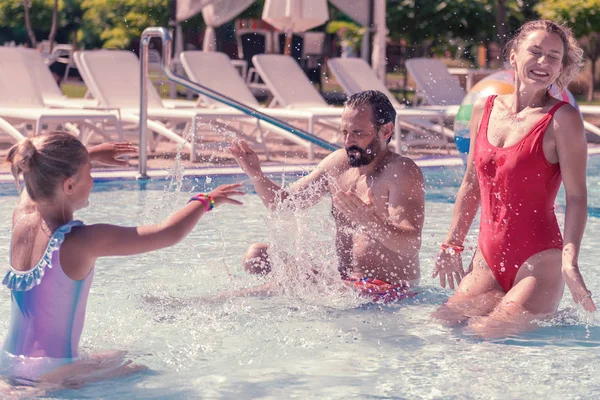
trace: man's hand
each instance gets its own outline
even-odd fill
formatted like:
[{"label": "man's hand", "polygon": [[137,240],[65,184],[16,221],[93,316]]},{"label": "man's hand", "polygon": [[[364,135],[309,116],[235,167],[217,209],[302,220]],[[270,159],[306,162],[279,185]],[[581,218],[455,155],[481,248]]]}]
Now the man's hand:
[{"label": "man's hand", "polygon": [[346,218],[352,223],[355,223],[362,227],[373,228],[377,225],[378,217],[375,211],[375,209],[372,190],[369,188],[367,192],[368,199],[367,202],[362,201],[354,192],[350,191],[345,192],[340,190],[332,196],[336,208],[343,213]]},{"label": "man's hand", "polygon": [[238,164],[243,170],[250,178],[256,178],[262,176],[262,171],[260,165],[260,161],[257,155],[250,147],[245,141],[239,140],[241,141],[234,141],[229,149],[229,151],[232,155]]},{"label": "man's hand", "polygon": [[119,157],[130,154],[138,154],[138,149],[130,143],[126,142],[108,142],[90,148],[88,151],[91,161],[111,166],[127,166],[129,165],[128,161],[117,159]]}]

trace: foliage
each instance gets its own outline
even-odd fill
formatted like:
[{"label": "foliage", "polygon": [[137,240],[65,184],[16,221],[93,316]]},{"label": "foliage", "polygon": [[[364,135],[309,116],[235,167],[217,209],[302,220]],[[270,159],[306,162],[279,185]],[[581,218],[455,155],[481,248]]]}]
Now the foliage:
[{"label": "foliage", "polygon": [[[452,42],[459,38],[468,43],[481,43],[497,39],[496,16],[497,5],[496,0],[399,0],[394,4],[388,5],[387,16],[387,23],[393,40],[403,39],[411,46],[418,46],[426,44],[433,47],[446,47]],[[518,0],[504,0],[507,16],[506,24],[509,31],[515,30],[523,21],[523,10]]]},{"label": "foliage", "polygon": [[79,40],[89,45],[100,45],[105,48],[127,48],[133,39],[140,37],[143,30],[149,26],[167,26],[169,19],[169,0],[150,0],[146,1],[132,0],[83,0],[82,7],[84,11],[83,22]]},{"label": "foliage", "polygon": [[559,22],[567,22],[575,35],[579,38],[589,35],[591,33],[600,33],[600,0],[542,0],[536,5],[536,10],[542,18],[548,19]]},{"label": "foliage", "polygon": [[345,21],[330,21],[326,27],[326,33],[334,33],[338,35],[342,41],[346,43],[346,45],[356,48],[359,44],[362,38],[366,31],[365,28],[354,23]]},{"label": "foliage", "polygon": [[587,100],[592,101],[596,84],[596,61],[600,56],[600,0],[541,0],[536,7],[536,11],[544,18],[559,22],[565,22],[570,26],[585,52],[587,58],[591,59],[592,73],[592,81],[588,93]]},{"label": "foliage", "polygon": [[[0,0],[0,26],[12,29],[12,36],[8,37],[4,40],[13,40],[22,43],[27,41],[27,33],[25,29],[24,7],[23,0]],[[51,28],[54,0],[30,0],[31,5],[29,9],[30,13],[31,23],[37,40],[42,40],[47,38]],[[68,1],[60,0],[58,3],[58,12],[62,14]],[[65,18],[59,18],[59,30],[64,29],[66,24]]]}]

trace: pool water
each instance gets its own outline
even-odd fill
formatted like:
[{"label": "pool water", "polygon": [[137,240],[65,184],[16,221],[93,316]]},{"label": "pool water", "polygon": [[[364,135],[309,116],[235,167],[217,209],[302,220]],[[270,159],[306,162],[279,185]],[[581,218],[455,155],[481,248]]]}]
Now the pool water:
[{"label": "pool water", "polygon": [[[325,271],[334,271],[333,228],[328,199],[307,211],[270,216],[246,180],[243,207],[222,206],[204,217],[189,237],[175,247],[136,257],[102,259],[98,262],[88,304],[87,318],[81,342],[82,352],[91,353],[112,349],[126,350],[130,358],[150,369],[135,376],[96,383],[85,388],[51,393],[54,398],[326,398],[330,399],[369,398],[433,399],[438,398],[584,398],[600,396],[600,324],[592,317],[582,314],[566,291],[557,317],[535,331],[502,340],[486,341],[476,340],[458,328],[445,328],[429,316],[451,293],[431,277],[435,255],[450,223],[454,198],[462,177],[462,168],[424,168],[427,185],[426,219],[423,238],[421,287],[416,298],[386,306],[366,304],[349,293],[308,286],[300,277],[300,267],[288,271],[289,282],[278,276],[284,293],[276,297],[217,299],[215,294],[262,284],[266,280],[243,273],[239,259],[249,244],[262,240],[284,247],[300,259],[307,254],[321,262]],[[156,222],[184,204],[192,192],[208,190],[222,183],[244,181],[242,177],[217,178],[203,177],[193,179],[146,182],[98,182],[90,200],[91,206],[76,215],[87,223],[107,222],[129,225]],[[594,293],[600,293],[600,247],[594,242],[600,235],[600,157],[591,157],[588,170],[589,217],[579,261],[587,284]],[[0,228],[0,257],[8,260],[9,222],[17,194],[11,187],[0,187],[0,216],[5,223]],[[0,331],[3,337],[8,327],[10,297],[7,289],[0,298]],[[560,223],[564,217],[564,193],[557,199]],[[293,181],[295,176],[275,176],[280,183]],[[477,232],[474,228],[469,235],[470,243],[475,243]]]}]

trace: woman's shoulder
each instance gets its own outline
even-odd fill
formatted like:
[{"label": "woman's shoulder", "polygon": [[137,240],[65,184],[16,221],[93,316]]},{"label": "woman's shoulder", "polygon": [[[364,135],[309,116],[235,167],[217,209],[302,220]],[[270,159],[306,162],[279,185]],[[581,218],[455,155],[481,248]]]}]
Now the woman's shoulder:
[{"label": "woman's shoulder", "polygon": [[585,132],[583,119],[578,109],[568,103],[562,105],[555,111],[550,124],[548,128],[554,136],[558,138],[564,136],[566,140],[571,140],[578,134],[585,138]]},{"label": "woman's shoulder", "polygon": [[580,111],[576,107],[569,103],[558,99],[553,98],[553,103],[550,103],[551,109],[557,107],[555,106],[561,105],[556,110],[554,116],[557,119],[562,120],[566,120],[567,122],[571,122],[582,121],[582,117]]}]

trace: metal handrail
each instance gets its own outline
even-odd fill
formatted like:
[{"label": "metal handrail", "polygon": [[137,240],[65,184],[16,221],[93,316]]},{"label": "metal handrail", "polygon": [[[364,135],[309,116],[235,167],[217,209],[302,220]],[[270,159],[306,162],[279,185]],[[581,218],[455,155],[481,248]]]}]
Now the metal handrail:
[{"label": "metal handrail", "polygon": [[306,131],[297,128],[277,118],[270,116],[207,87],[196,83],[172,72],[170,67],[171,61],[171,52],[172,40],[167,29],[163,27],[149,27],[144,30],[141,37],[140,50],[140,62],[141,66],[140,83],[140,144],[139,177],[147,180],[147,104],[148,48],[151,37],[159,37],[162,41],[162,58],[161,65],[167,78],[168,79],[193,91],[225,104],[246,114],[285,130],[311,143],[331,151],[341,148]]}]

